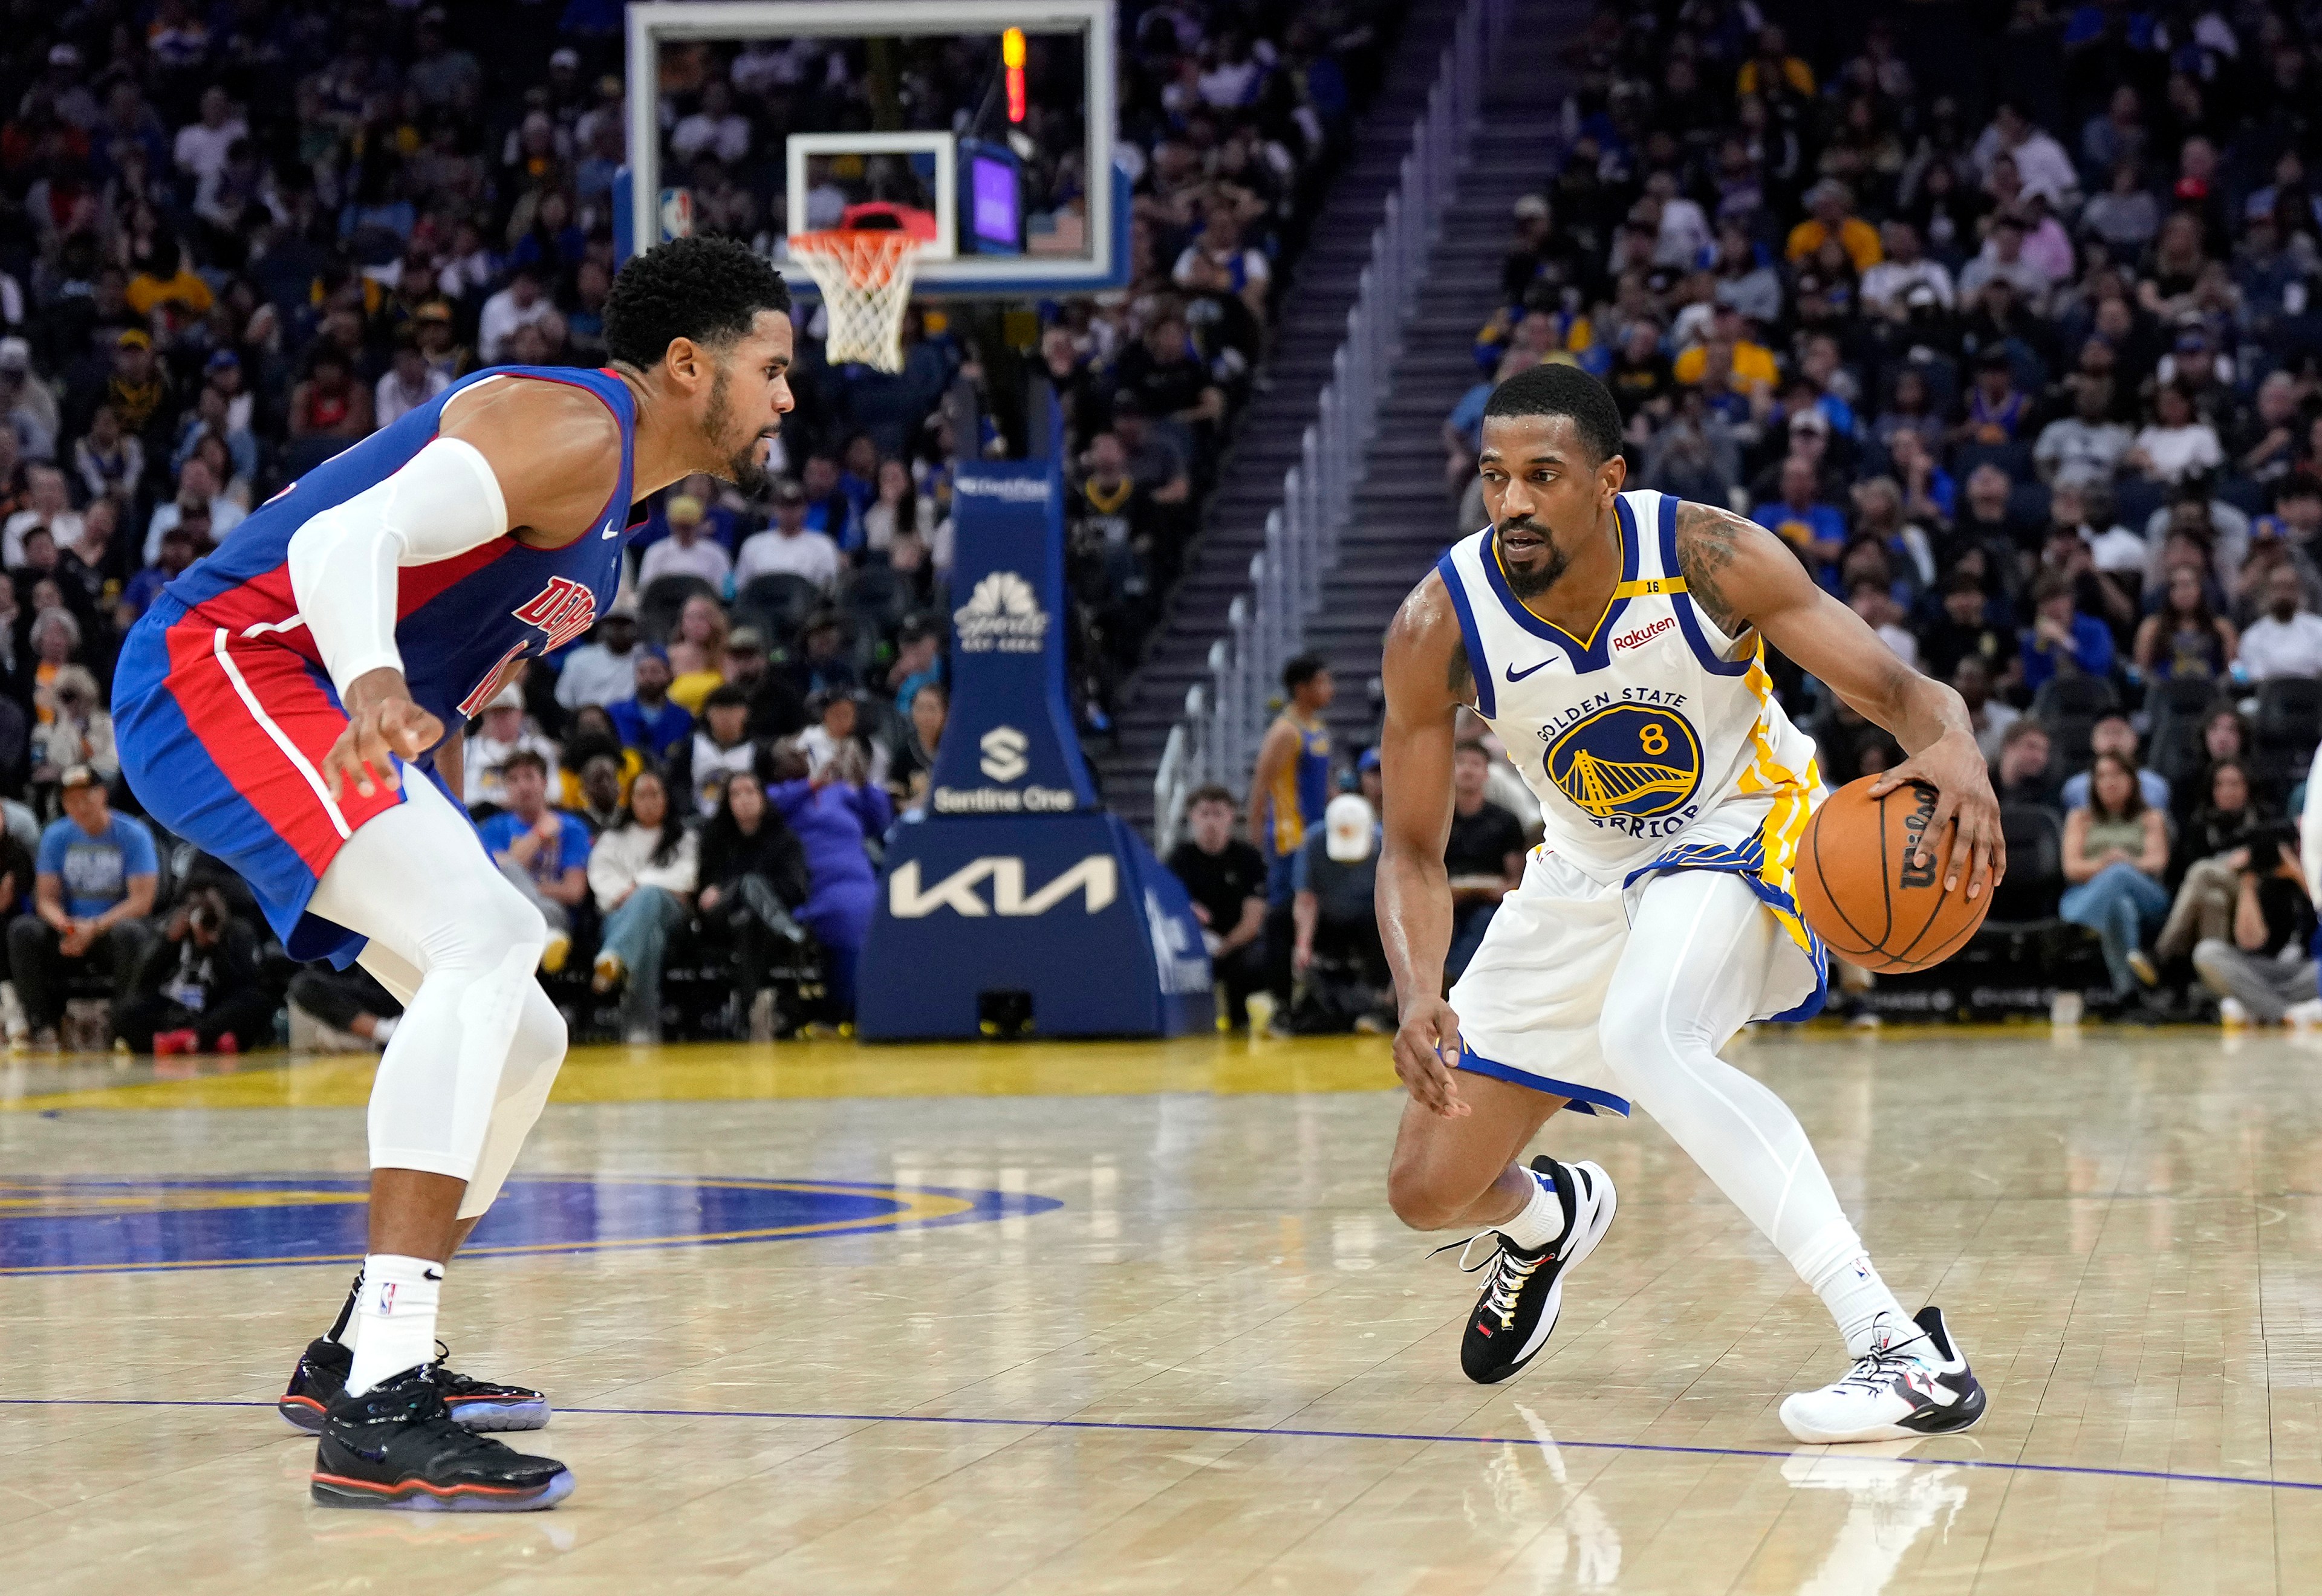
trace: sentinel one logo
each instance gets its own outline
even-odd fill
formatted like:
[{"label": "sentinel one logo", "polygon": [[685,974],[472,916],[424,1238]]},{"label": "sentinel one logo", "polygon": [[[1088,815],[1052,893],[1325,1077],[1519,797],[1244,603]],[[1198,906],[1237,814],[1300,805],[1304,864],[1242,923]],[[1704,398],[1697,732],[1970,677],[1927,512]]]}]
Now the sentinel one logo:
[{"label": "sentinel one logo", "polygon": [[[983,857],[974,860],[923,891],[919,861],[906,862],[889,877],[889,912],[898,919],[924,918],[946,907],[964,917],[1029,917],[1045,914],[1078,892],[1083,894],[1084,914],[1096,915],[1113,904],[1119,894],[1118,864],[1111,853],[1088,856],[1034,893],[1025,894],[1025,862],[1019,857]],[[988,904],[977,889],[989,879],[992,898]]]},{"label": "sentinel one logo", "polygon": [[1048,616],[1040,606],[1032,585],[1018,573],[1004,570],[989,573],[976,583],[966,603],[953,612],[958,645],[964,652],[1038,652],[1042,648],[1048,627]]},{"label": "sentinel one logo", "polygon": [[954,480],[954,493],[987,497],[1015,503],[1046,503],[1049,495],[1049,486],[1044,479],[1027,477],[978,477],[958,476]]},{"label": "sentinel one logo", "polygon": [[1012,782],[1022,777],[1029,768],[1025,754],[1028,747],[1028,738],[1019,729],[1002,725],[989,731],[980,740],[980,769],[986,777],[999,782]]}]

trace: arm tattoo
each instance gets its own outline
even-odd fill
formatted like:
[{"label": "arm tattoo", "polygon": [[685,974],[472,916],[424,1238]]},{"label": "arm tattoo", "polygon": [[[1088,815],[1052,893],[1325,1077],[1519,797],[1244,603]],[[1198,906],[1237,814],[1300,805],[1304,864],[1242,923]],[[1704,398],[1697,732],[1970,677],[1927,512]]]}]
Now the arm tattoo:
[{"label": "arm tattoo", "polygon": [[1471,670],[1462,638],[1453,642],[1448,673],[1447,689],[1460,703],[1472,705],[1476,697]]},{"label": "arm tattoo", "polygon": [[1720,585],[1736,557],[1736,539],[1742,530],[1758,531],[1756,525],[1725,510],[1700,504],[1681,501],[1676,515],[1678,561],[1689,595],[1710,620],[1731,638],[1750,628],[1749,618],[1737,613]]}]

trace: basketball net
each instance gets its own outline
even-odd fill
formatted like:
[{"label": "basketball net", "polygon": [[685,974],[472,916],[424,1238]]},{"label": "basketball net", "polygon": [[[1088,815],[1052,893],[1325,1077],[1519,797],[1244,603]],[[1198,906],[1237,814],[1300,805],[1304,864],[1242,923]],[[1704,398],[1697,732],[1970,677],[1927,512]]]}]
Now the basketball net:
[{"label": "basketball net", "polygon": [[903,370],[900,332],[921,240],[903,230],[833,229],[789,236],[791,258],[801,262],[821,289],[827,319],[826,358],[833,364],[857,361],[892,374]]}]

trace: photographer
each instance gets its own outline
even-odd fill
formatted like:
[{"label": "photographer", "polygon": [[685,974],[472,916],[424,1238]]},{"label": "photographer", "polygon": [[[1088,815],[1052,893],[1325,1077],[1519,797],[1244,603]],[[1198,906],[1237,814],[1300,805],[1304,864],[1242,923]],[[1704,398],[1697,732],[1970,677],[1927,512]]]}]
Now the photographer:
[{"label": "photographer", "polygon": [[2205,985],[2218,997],[2225,1023],[2274,1025],[2287,1018],[2302,1025],[2322,1022],[2322,1001],[2317,1001],[2317,964],[2309,951],[2317,924],[2300,864],[2296,827],[2286,825],[2264,828],[2228,858],[2239,873],[2231,938],[2204,938],[2193,949],[2192,961]]},{"label": "photographer", "polygon": [[232,914],[223,894],[213,885],[191,888],[163,927],[162,939],[148,952],[136,978],[135,995],[121,1006],[115,1031],[134,1051],[162,1055],[204,1052],[233,1053],[251,1050],[272,1039],[275,998],[260,979],[260,946],[255,932]]}]

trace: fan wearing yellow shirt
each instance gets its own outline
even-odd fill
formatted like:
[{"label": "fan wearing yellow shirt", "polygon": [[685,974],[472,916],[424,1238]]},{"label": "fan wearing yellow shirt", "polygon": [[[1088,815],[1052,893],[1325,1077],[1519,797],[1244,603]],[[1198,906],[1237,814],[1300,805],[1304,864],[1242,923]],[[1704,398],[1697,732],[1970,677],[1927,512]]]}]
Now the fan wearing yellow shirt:
[{"label": "fan wearing yellow shirt", "polygon": [[1806,196],[1811,214],[1790,232],[1786,245],[1787,259],[1794,263],[1812,256],[1828,239],[1836,238],[1851,261],[1858,275],[1884,260],[1883,249],[1877,230],[1860,217],[1851,214],[1851,195],[1842,182],[1827,178],[1811,187]]},{"label": "fan wearing yellow shirt", "polygon": [[1682,386],[1699,386],[1709,368],[1710,346],[1730,351],[1728,383],[1737,392],[1749,393],[1761,384],[1770,386],[1778,382],[1779,373],[1771,350],[1747,338],[1743,319],[1735,307],[1722,303],[1714,307],[1707,342],[1691,345],[1678,356],[1673,366],[1673,378]]}]

